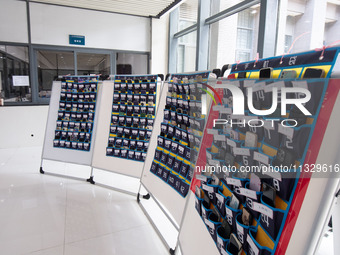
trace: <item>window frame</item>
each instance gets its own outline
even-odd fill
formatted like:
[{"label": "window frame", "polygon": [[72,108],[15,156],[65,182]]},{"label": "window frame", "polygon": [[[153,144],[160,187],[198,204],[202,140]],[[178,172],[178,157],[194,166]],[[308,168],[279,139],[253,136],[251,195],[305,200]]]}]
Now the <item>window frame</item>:
[{"label": "window frame", "polygon": [[[212,1],[198,0],[198,8],[197,23],[180,31],[177,31],[179,19],[179,7],[178,7],[170,13],[169,32],[169,36],[168,69],[169,73],[175,73],[176,71],[178,39],[183,36],[196,30],[197,31],[196,58],[196,69],[191,71],[205,70],[208,69],[208,64],[210,44],[209,39],[210,29],[210,25],[234,14],[236,14],[257,4],[260,4],[260,10],[259,27],[257,43],[257,50],[260,58],[267,57],[275,55],[277,38],[277,31],[276,27],[278,22],[278,4],[276,1],[266,0],[245,0],[219,12],[213,15],[210,15],[210,10]],[[274,19],[269,22],[267,18]],[[209,8],[207,8],[207,4],[209,4]]]},{"label": "window frame", "polygon": [[0,45],[10,46],[27,47],[28,49],[28,73],[29,75],[32,98],[30,102],[7,102],[1,107],[12,106],[27,106],[44,105],[48,105],[50,101],[50,98],[40,98],[39,95],[38,72],[38,59],[37,54],[39,50],[48,51],[73,52],[74,57],[74,74],[78,76],[77,63],[77,53],[102,54],[108,54],[110,57],[110,74],[116,74],[116,59],[118,53],[141,54],[147,56],[147,72],[150,73],[150,52],[136,51],[130,51],[110,49],[86,48],[75,47],[69,46],[59,46],[38,44],[20,43],[0,41]]},{"label": "window frame", "polygon": [[[31,59],[29,53],[29,44],[25,43],[7,42],[0,41],[0,45],[8,46],[21,47],[26,47],[28,51],[28,73],[30,81],[30,85],[31,91],[32,92],[33,83],[32,82],[30,72],[31,63]],[[2,106],[0,107],[11,106],[32,105],[33,100],[31,97],[31,101],[27,102],[3,102],[6,103]],[[14,56],[10,56],[13,61],[13,70],[14,68],[14,60],[18,60],[19,59]],[[7,69],[7,62],[5,65],[5,62],[3,67],[5,70],[5,68]],[[27,66],[24,66],[24,70],[26,67]],[[1,53],[4,54],[8,54],[6,53]],[[7,70],[6,71],[7,74]]]}]

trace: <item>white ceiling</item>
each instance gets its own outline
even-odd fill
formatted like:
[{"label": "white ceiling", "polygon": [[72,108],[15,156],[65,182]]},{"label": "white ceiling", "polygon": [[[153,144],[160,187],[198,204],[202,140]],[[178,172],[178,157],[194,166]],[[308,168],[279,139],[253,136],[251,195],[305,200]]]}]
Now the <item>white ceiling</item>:
[{"label": "white ceiling", "polygon": [[181,1],[182,0],[30,0],[30,2],[36,2],[56,5],[73,7],[103,11],[119,13],[141,16],[150,17],[158,17],[163,14],[163,10],[167,11],[169,9]]}]

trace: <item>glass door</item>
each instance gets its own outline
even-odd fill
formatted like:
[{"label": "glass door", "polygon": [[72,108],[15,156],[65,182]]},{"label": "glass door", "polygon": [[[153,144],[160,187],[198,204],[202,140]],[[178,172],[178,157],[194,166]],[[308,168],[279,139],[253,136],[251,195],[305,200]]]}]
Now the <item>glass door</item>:
[{"label": "glass door", "polygon": [[81,53],[77,53],[77,75],[90,75],[94,74],[99,75],[99,74],[105,76],[110,75],[111,64],[110,59],[110,54],[85,53],[79,52]]},{"label": "glass door", "polygon": [[74,53],[70,51],[60,51],[40,50],[36,51],[37,60],[38,82],[38,92],[39,98],[49,98],[51,94],[52,82],[60,76],[67,75],[74,75],[75,73],[74,57]]}]

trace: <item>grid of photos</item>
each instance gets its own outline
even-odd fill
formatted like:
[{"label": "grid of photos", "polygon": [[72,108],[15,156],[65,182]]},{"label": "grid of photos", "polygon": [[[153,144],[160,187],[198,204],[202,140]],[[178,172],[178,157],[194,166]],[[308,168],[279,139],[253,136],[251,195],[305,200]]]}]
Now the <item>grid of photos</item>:
[{"label": "grid of photos", "polygon": [[56,128],[54,137],[53,146],[57,148],[63,148],[84,151],[90,151],[91,147],[92,134],[94,122],[96,106],[98,80],[98,76],[68,76],[62,78],[61,89],[58,113],[58,117],[56,123]]},{"label": "grid of photos", "polygon": [[202,139],[205,122],[205,115],[201,115],[202,103],[201,98],[202,94],[206,94],[206,90],[202,89],[209,76],[209,72],[204,73],[186,74],[177,74],[171,76],[171,81],[169,82],[163,121],[161,124],[161,132],[157,139],[158,144],[154,156],[150,171],[160,178],[178,192],[182,197],[186,197],[188,193],[194,172],[195,163],[197,159],[200,145]]},{"label": "grid of photos", "polygon": [[152,132],[155,117],[156,109],[157,81],[159,75],[146,75],[140,76],[127,75],[123,76],[115,76],[111,121],[110,126],[110,132],[108,140],[108,145],[106,151],[107,156],[117,157],[130,160],[144,162],[145,160]]}]

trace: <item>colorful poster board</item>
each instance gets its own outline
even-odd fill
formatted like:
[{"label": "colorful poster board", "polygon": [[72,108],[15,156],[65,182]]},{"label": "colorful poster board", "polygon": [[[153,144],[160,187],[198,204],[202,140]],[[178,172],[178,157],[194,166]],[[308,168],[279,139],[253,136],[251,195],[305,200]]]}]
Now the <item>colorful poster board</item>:
[{"label": "colorful poster board", "polygon": [[[333,105],[338,105],[340,84],[338,80],[329,80],[339,53],[339,48],[325,49],[323,58],[319,58],[322,52],[311,52],[237,64],[233,65],[229,79],[218,80],[215,89],[223,99],[223,104],[211,107],[191,189],[193,191],[190,195],[179,237],[179,245],[183,254],[196,254],[200,252],[212,254],[277,254],[291,253],[306,254],[314,250],[316,244],[310,249],[312,242],[320,233],[339,183],[339,174],[336,170],[332,173],[330,169],[338,169],[336,159],[339,149],[339,139],[334,138],[338,109]],[[240,116],[233,115],[233,96],[225,85],[232,85],[242,90],[246,96],[249,87],[253,88],[252,99],[254,108],[264,110],[270,108],[272,101],[267,101],[273,94],[272,87],[283,88],[301,87],[311,92],[311,98],[305,106],[313,115],[306,117],[299,114],[293,108],[288,108],[287,115],[283,116],[274,112],[270,118],[279,120],[280,125],[256,125],[269,120],[267,116],[256,116],[245,106],[246,116],[242,116],[247,125],[243,125]],[[300,80],[308,68],[322,69],[324,73],[323,79]],[[247,166],[260,168],[260,183],[250,174],[240,173],[240,169]],[[215,172],[215,177],[202,171],[210,168],[210,172],[223,167],[234,166],[238,170],[227,174]],[[289,165],[288,169],[293,170],[286,173],[282,171],[264,173],[263,166],[279,166]],[[260,80],[248,80],[260,77],[260,69],[271,67],[272,79]],[[330,165],[327,173],[311,173],[310,167],[326,164]],[[286,69],[296,69],[296,77],[288,79],[277,80]],[[281,120],[290,118],[296,121],[296,127],[287,127],[282,125]],[[232,127],[223,124],[232,120],[239,125]],[[202,224],[206,230],[199,234],[197,224]],[[298,93],[292,93],[289,98],[304,98]],[[303,200],[305,197],[316,200],[312,201]],[[326,153],[328,147],[332,153]],[[303,233],[307,233],[304,237],[300,238]],[[304,215],[299,215],[301,209]],[[240,249],[234,249],[240,244]],[[256,189],[258,183],[260,190]]]}]

